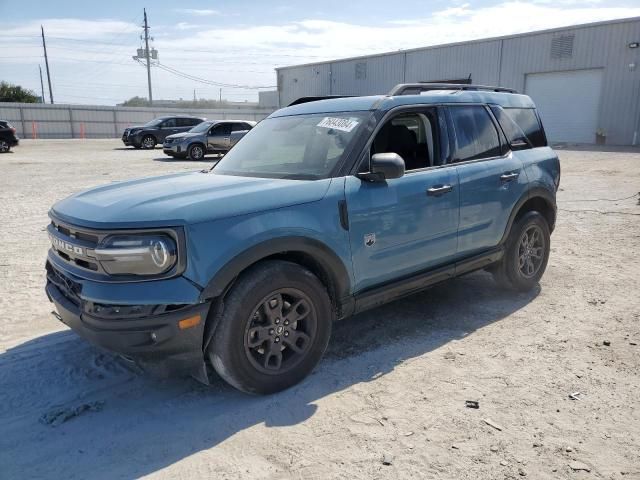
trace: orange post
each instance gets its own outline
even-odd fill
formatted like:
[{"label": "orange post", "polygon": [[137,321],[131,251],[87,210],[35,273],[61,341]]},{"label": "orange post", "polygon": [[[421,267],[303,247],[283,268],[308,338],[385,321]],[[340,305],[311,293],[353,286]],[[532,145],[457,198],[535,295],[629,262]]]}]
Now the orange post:
[{"label": "orange post", "polygon": [[32,121],[32,137],[33,139],[37,139],[37,125],[35,121]]}]

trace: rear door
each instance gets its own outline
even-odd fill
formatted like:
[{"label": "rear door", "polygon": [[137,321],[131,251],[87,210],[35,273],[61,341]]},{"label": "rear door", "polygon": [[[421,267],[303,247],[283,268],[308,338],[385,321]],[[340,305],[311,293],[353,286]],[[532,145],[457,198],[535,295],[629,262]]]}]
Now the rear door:
[{"label": "rear door", "polygon": [[458,173],[460,202],[460,220],[458,234],[458,257],[463,258],[489,249],[499,244],[505,231],[511,212],[527,188],[528,184],[521,160],[513,154],[507,145],[503,134],[488,107],[481,105],[456,105],[448,107],[450,129],[453,133],[454,143],[453,161]]}]

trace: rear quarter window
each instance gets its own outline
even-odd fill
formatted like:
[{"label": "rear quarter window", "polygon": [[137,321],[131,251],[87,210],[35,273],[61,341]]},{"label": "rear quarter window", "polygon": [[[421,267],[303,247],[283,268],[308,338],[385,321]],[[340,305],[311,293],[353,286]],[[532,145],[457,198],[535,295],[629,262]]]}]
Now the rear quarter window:
[{"label": "rear quarter window", "polygon": [[544,131],[536,113],[535,109],[525,108],[504,108],[504,110],[510,117],[520,128],[524,133],[533,147],[542,147],[547,145],[547,143]]}]

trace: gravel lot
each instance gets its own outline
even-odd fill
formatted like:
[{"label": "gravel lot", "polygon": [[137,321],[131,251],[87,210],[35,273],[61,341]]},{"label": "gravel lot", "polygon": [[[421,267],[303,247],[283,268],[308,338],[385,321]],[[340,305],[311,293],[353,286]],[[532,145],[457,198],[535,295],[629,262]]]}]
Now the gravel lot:
[{"label": "gravel lot", "polygon": [[[118,140],[26,140],[12,153],[0,156],[0,478],[129,478],[147,476],[162,478],[402,478],[493,479],[529,477],[537,479],[640,478],[640,208],[636,194],[640,188],[640,150],[559,149],[563,169],[559,203],[560,209],[549,266],[538,291],[524,295],[499,291],[486,273],[476,273],[337,324],[327,356],[309,379],[283,394],[259,398],[242,395],[219,381],[209,388],[190,380],[154,380],[79,339],[50,314],[52,307],[43,293],[47,208],[55,201],[81,189],[122,179],[203,168],[212,162],[171,161],[160,152],[123,149]],[[465,400],[479,400],[480,409],[465,408]]]}]

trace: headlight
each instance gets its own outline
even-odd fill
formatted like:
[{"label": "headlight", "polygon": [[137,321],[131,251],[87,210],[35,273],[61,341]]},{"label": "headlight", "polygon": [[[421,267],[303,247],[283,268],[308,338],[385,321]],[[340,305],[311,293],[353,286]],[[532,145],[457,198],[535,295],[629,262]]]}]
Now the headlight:
[{"label": "headlight", "polygon": [[173,238],[167,235],[159,234],[134,234],[132,235],[115,235],[107,237],[95,251],[96,258],[107,273],[113,275],[156,275],[168,272],[177,264],[177,245]]}]

